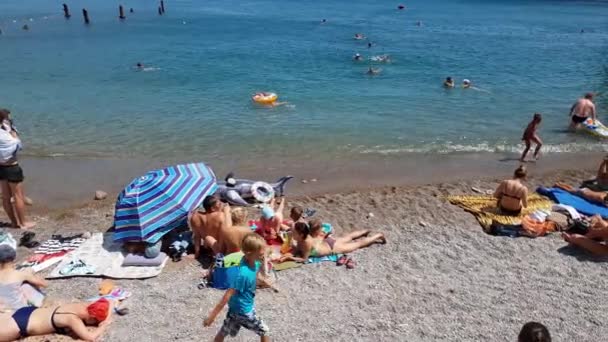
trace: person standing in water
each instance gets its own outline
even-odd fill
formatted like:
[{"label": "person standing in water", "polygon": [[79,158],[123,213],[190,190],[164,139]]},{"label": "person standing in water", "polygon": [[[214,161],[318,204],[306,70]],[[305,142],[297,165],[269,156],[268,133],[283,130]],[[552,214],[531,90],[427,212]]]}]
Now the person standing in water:
[{"label": "person standing in water", "polygon": [[582,123],[586,121],[589,115],[595,123],[596,117],[596,109],[594,103],[592,102],[593,98],[593,93],[587,93],[584,97],[577,100],[573,105],[570,110],[571,121],[569,126],[569,130],[573,131]]},{"label": "person standing in water", "polygon": [[454,88],[455,85],[453,80],[452,77],[447,77],[443,84],[445,88]]},{"label": "person standing in water", "polygon": [[520,159],[521,162],[524,162],[527,154],[530,149],[532,141],[537,145],[534,152],[534,158],[538,160],[538,155],[540,150],[542,146],[542,141],[537,134],[537,130],[542,120],[542,117],[540,113],[535,113],[532,121],[528,125],[523,134],[522,140],[524,141],[526,147],[525,148]]}]

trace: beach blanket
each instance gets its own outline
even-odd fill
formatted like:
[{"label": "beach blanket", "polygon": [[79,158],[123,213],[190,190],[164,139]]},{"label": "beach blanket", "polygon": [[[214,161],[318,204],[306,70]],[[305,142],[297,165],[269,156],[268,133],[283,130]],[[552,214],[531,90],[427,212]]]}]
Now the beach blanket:
[{"label": "beach blanket", "polygon": [[552,188],[538,187],[537,192],[550,198],[557,203],[564,204],[572,207],[580,213],[588,216],[592,216],[597,214],[602,216],[604,218],[608,218],[608,208],[605,206],[591,202],[583,198],[558,188]]},{"label": "beach blanket", "polygon": [[507,225],[514,225],[521,224],[521,219],[525,216],[538,210],[547,210],[551,208],[552,202],[545,197],[535,194],[528,196],[528,207],[523,209],[519,216],[510,216],[502,214],[497,207],[497,199],[490,195],[447,196],[447,199],[451,204],[456,205],[473,214],[485,232],[489,230],[493,221],[500,224]]},{"label": "beach blanket", "polygon": [[[148,267],[136,266],[122,267],[125,256],[121,249],[122,245],[120,242],[113,242],[112,233],[95,233],[91,238],[86,241],[76,250],[68,254],[52,272],[46,277],[49,279],[82,276],[88,276],[105,277],[119,279],[142,279],[154,277],[159,275],[166,264],[168,258],[159,266]],[[84,267],[75,267],[70,272],[70,265],[76,262],[81,263]]]},{"label": "beach blanket", "polygon": [[78,236],[65,238],[61,237],[58,239],[50,239],[41,244],[34,252],[34,254],[29,257],[17,267],[18,269],[27,267],[31,267],[34,272],[39,272],[62,261],[66,254],[67,254],[71,251],[76,250],[86,239],[82,238],[81,235],[76,235]]}]

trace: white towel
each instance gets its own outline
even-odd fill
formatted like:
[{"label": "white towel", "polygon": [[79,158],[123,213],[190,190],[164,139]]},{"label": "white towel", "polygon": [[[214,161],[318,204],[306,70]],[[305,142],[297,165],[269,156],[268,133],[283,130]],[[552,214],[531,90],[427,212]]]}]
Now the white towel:
[{"label": "white towel", "polygon": [[572,219],[576,220],[581,218],[581,216],[574,207],[568,205],[562,204],[554,204],[552,207],[552,211],[561,212],[563,213],[565,211]]}]

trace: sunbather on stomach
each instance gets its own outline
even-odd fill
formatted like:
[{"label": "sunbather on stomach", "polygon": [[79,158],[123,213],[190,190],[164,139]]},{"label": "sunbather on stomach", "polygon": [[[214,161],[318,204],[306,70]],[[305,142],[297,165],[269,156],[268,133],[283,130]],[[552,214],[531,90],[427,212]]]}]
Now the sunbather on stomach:
[{"label": "sunbather on stomach", "polygon": [[527,173],[524,166],[520,166],[515,170],[513,179],[509,179],[502,181],[494,193],[494,197],[498,199],[498,207],[503,214],[517,216],[520,214],[522,209],[527,207],[527,199],[528,189],[523,183],[527,177]]},{"label": "sunbather on stomach", "polygon": [[337,254],[349,253],[361,248],[364,248],[376,243],[385,244],[386,240],[382,233],[378,233],[371,235],[369,230],[360,230],[352,232],[343,237],[322,236],[316,238],[312,236],[319,236],[319,230],[322,229],[321,225],[316,225],[312,226],[308,223],[300,222],[296,222],[293,232],[293,238],[297,244],[293,254],[286,254],[280,260],[280,262],[288,261],[307,262],[309,257],[319,257]]},{"label": "sunbather on stomach", "polygon": [[583,198],[591,202],[604,206],[608,207],[608,192],[595,191],[585,188],[576,189],[569,185],[562,183],[555,183],[555,187],[559,188],[575,195]]}]

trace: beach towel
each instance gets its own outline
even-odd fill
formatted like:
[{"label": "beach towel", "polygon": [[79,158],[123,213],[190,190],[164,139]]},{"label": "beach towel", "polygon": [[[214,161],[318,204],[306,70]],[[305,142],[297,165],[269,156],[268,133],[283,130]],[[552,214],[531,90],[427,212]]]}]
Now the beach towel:
[{"label": "beach towel", "polygon": [[497,199],[490,195],[447,196],[447,199],[451,204],[456,205],[473,214],[479,223],[485,231],[489,231],[493,221],[500,224],[507,225],[516,225],[521,224],[521,219],[525,216],[538,210],[547,210],[551,208],[552,202],[548,199],[537,194],[531,194],[528,198],[528,207],[523,209],[519,216],[510,216],[502,214],[497,207]]},{"label": "beach towel", "polygon": [[[159,266],[152,266],[148,267],[138,266],[134,266],[122,267],[123,262],[126,254],[122,252],[122,243],[113,241],[112,233],[95,233],[91,238],[86,241],[76,250],[68,254],[59,264],[47,277],[49,279],[82,276],[100,276],[117,279],[142,279],[154,277],[159,275],[166,264],[168,259],[166,256],[163,263]],[[79,267],[73,267],[73,271],[69,269],[70,264],[75,264]]]},{"label": "beach towel", "polygon": [[31,267],[34,272],[39,272],[62,261],[66,254],[67,254],[71,251],[76,250],[86,239],[82,238],[82,234],[71,237],[63,237],[58,235],[53,238],[42,243],[34,252],[34,254],[29,257],[17,267],[18,269],[22,268]]},{"label": "beach towel", "polygon": [[557,203],[568,205],[574,208],[578,212],[588,216],[599,215],[603,218],[608,218],[608,208],[602,205],[596,204],[576,195],[570,193],[564,190],[557,188],[552,188],[538,187],[537,192],[550,198]]}]

